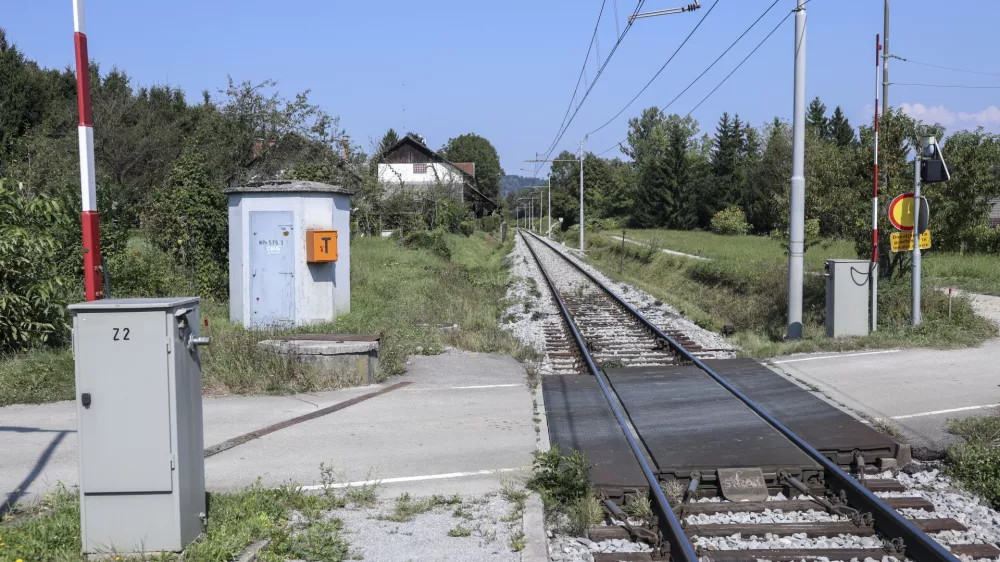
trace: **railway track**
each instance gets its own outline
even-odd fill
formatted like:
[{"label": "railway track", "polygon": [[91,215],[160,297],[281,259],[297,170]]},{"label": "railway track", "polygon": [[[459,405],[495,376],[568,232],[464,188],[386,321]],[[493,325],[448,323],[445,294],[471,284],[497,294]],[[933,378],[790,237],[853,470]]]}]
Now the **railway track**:
[{"label": "railway track", "polygon": [[[933,503],[918,497],[879,498],[876,494],[898,494],[904,489],[896,480],[872,478],[866,475],[877,470],[859,449],[846,456],[826,450],[823,454],[704,362],[716,350],[705,350],[680,334],[667,334],[578,265],[537,236],[520,233],[536,261],[562,315],[559,323],[551,322],[546,327],[546,347],[572,375],[552,376],[561,386],[545,384],[546,393],[559,387],[570,397],[589,388],[589,401],[577,402],[592,410],[602,401],[608,423],[621,433],[616,442],[605,435],[605,443],[620,443],[619,453],[630,452],[635,466],[595,449],[597,467],[604,466],[604,475],[594,484],[612,498],[605,502],[611,524],[591,529],[591,541],[640,540],[651,547],[650,553],[592,553],[595,561],[668,559],[689,562],[699,559],[732,562],[746,560],[845,560],[888,557],[926,562],[955,561],[957,556],[998,559],[1000,550],[989,544],[941,544],[930,536],[941,532],[960,537],[968,530],[960,521],[936,514]],[[744,478],[760,475],[757,489],[766,491],[754,501],[731,501],[732,479],[727,489],[726,478]],[[653,516],[636,519],[626,516],[620,508],[643,494],[652,499]],[[617,490],[610,472],[632,470]],[[583,417],[582,411],[573,412],[571,397],[567,399],[569,417]],[[590,421],[581,432],[601,432]],[[698,434],[695,444],[688,443],[690,434]],[[878,458],[890,467],[894,461]],[[644,406],[654,415],[642,414]]]}]

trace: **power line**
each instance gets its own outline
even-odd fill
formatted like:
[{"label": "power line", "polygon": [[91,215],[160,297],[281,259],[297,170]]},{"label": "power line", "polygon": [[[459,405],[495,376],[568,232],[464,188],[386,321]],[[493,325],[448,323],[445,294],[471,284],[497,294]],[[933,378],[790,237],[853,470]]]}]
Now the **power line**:
[{"label": "power line", "polygon": [[603,0],[597,21],[594,27],[584,62],[581,68],[574,90],[559,128],[561,130],[565,124],[568,116],[573,106],[573,102],[576,98],[581,82],[584,76],[587,64],[595,41],[598,34],[599,26],[607,0]]},{"label": "power line", "polygon": [[[661,112],[669,107],[675,102],[706,74],[710,70],[749,32],[769,13],[780,0],[776,0],[746,29],[703,71],[663,108]],[[626,138],[598,154],[600,156],[605,154],[618,147],[628,139]],[[788,15],[784,17],[787,19]]]},{"label": "power line", "polygon": [[907,83],[893,82],[889,85],[906,86],[931,87],[936,88],[949,88],[972,89],[1000,89],[1000,86],[988,86],[966,85],[948,85],[936,84],[914,83]]},{"label": "power line", "polygon": [[[545,159],[549,158],[565,134],[592,90],[594,87],[633,24],[634,18],[630,18],[630,20],[622,31],[613,47],[579,102],[573,112],[557,134],[556,138],[547,150],[545,155]],[[634,15],[640,12],[645,0],[640,0],[633,12]]]},{"label": "power line", "polygon": [[[734,69],[693,108],[687,114],[688,117],[696,110],[728,80],[749,58],[759,50],[759,49],[796,10],[792,10],[780,21]],[[810,1],[811,0],[807,0],[803,6]]]},{"label": "power line", "polygon": [[916,61],[895,55],[889,55],[889,57],[898,60],[909,63],[941,69],[952,71],[1000,77],[1000,73],[987,72],[962,69],[940,65],[933,64]]},{"label": "power line", "polygon": [[599,131],[615,120],[637,100],[664,70],[684,46],[718,4],[719,0],[715,1],[698,22],[684,40],[667,60],[646,84],[627,104],[610,119],[603,124],[592,131],[587,133],[588,136]]}]

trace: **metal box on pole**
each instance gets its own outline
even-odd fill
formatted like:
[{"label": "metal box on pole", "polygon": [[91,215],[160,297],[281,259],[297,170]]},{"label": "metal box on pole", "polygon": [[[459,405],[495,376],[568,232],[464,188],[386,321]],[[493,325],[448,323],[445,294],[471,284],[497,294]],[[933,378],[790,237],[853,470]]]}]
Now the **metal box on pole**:
[{"label": "metal box on pole", "polygon": [[209,342],[200,335],[199,297],[180,298],[103,300],[71,305],[79,448],[81,535],[83,553],[180,551],[201,534],[206,510],[203,443],[201,366],[198,347]]},{"label": "metal box on pole", "polygon": [[826,332],[828,337],[855,336],[867,335],[869,331],[869,294],[871,277],[877,274],[877,267],[868,260],[846,259],[830,259],[825,261],[826,291]]}]

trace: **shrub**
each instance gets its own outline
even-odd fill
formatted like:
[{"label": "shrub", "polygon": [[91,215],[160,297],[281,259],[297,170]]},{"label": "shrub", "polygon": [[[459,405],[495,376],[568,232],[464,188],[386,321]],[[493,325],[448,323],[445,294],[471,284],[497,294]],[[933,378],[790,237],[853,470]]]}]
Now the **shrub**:
[{"label": "shrub", "polygon": [[975,493],[980,495],[991,504],[994,509],[1000,508],[1000,448],[993,444],[975,439],[968,442],[950,447],[947,453],[947,459],[949,466],[948,473],[961,481],[966,488]]},{"label": "shrub", "polygon": [[500,229],[500,226],[503,219],[499,216],[492,215],[490,216],[486,216],[479,220],[480,224],[480,229],[485,232],[494,232]]},{"label": "shrub", "polygon": [[0,353],[17,351],[43,344],[58,345],[66,341],[70,326],[66,305],[74,296],[73,289],[79,290],[79,224],[64,202],[44,195],[32,195],[8,180],[0,180]]},{"label": "shrub", "polygon": [[749,226],[744,213],[739,207],[733,206],[729,206],[715,214],[711,220],[711,230],[716,233],[722,235],[745,235],[749,230]]},{"label": "shrub", "polygon": [[546,504],[555,507],[565,507],[580,499],[592,495],[589,477],[592,466],[586,459],[584,454],[576,450],[569,455],[562,455],[557,445],[547,451],[537,451],[533,453],[533,475],[527,483],[526,487],[539,493]]},{"label": "shrub", "polygon": [[228,220],[227,199],[220,186],[213,183],[204,160],[196,152],[185,152],[174,162],[166,187],[159,191],[153,208],[147,218],[151,227],[149,231],[158,247],[171,253],[176,261],[184,267],[194,269],[198,295],[223,300],[228,296]]},{"label": "shrub", "polygon": [[474,221],[462,221],[458,226],[458,232],[465,236],[471,236],[475,231],[475,227],[476,225]]},{"label": "shrub", "polygon": [[436,230],[432,232],[423,231],[413,232],[406,235],[403,241],[404,245],[411,248],[429,250],[441,257],[447,260],[451,260],[451,251],[444,238],[444,233],[440,230]]},{"label": "shrub", "polygon": [[171,256],[153,244],[144,235],[139,234],[130,239],[124,249],[106,258],[108,268],[112,297],[117,298],[136,298],[178,296],[191,293],[194,289],[191,273],[186,274]]}]

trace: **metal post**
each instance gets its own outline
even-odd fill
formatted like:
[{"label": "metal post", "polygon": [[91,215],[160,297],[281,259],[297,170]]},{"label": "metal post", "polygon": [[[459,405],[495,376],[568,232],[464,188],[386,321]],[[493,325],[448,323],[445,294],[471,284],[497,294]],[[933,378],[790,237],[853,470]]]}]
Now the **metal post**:
[{"label": "metal post", "polygon": [[879,139],[878,135],[879,127],[879,102],[878,97],[879,75],[879,36],[876,34],[876,90],[874,126],[874,170],[873,177],[874,187],[872,203],[872,231],[873,235],[872,256],[869,279],[871,296],[871,306],[870,329],[873,332],[877,331],[877,299],[879,239],[878,226],[879,170],[878,171]]},{"label": "metal post", "polygon": [[882,113],[885,114],[889,106],[888,101],[889,78],[888,71],[888,61],[890,56],[889,51],[889,0],[884,0],[884,19],[883,42],[883,52],[882,57],[883,61],[882,76]]},{"label": "metal post", "polygon": [[551,236],[551,213],[552,215],[551,206],[552,206],[551,199],[551,174],[549,174],[548,179],[548,206],[549,212],[547,222],[547,236]]},{"label": "metal post", "polygon": [[[919,326],[921,322],[921,253],[919,241],[920,196],[921,180],[920,175],[921,151],[915,151],[914,166],[913,204],[914,206],[913,249],[911,253],[911,300],[911,326]],[[926,145],[928,137],[924,137],[923,141]]]},{"label": "metal post", "polygon": [[805,127],[806,13],[804,7],[805,0],[797,0],[795,21],[794,70],[793,128],[793,153],[790,198],[790,224],[788,290],[788,314],[787,339],[801,339],[803,330],[802,319],[803,265],[804,247],[804,202],[805,192],[804,161]]},{"label": "metal post", "polygon": [[104,298],[102,278],[99,221],[96,188],[93,129],[90,94],[89,60],[85,30],[84,0],[73,0],[74,16],[74,35],[78,109],[79,115],[78,132],[82,205],[81,217],[84,266],[85,294],[86,302]]},{"label": "metal post", "polygon": [[584,171],[583,173],[584,158],[583,145],[586,138],[580,140],[580,154],[579,158],[580,170],[580,199],[579,203],[580,209],[580,214],[579,219],[580,223],[579,248],[582,253],[584,250]]}]

